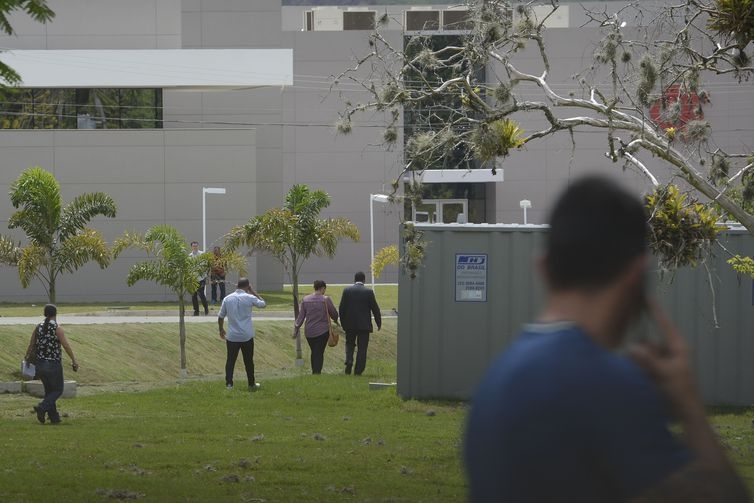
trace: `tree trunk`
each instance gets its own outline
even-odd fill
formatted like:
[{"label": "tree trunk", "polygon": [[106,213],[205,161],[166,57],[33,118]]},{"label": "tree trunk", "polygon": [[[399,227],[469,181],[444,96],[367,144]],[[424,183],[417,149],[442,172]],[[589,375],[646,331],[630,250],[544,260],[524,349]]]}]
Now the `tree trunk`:
[{"label": "tree trunk", "polygon": [[180,352],[180,367],[182,377],[186,372],[186,360],[185,343],[186,339],[185,322],[185,301],[183,295],[180,295],[179,300],[179,330]]},{"label": "tree trunk", "polygon": [[[297,318],[299,314],[299,295],[298,274],[294,267],[291,273],[292,285],[292,296],[294,311],[294,318]],[[296,339],[296,360],[303,360],[302,353],[301,336],[299,335]]]}]

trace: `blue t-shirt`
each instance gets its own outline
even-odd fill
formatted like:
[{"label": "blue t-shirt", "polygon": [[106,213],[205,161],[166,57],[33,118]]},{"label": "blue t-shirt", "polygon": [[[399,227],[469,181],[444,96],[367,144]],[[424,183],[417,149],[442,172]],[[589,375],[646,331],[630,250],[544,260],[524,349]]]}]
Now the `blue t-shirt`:
[{"label": "blue t-shirt", "polygon": [[571,324],[529,326],[511,346],[492,365],[483,378],[473,400],[467,425],[464,452],[472,503],[503,502],[615,502],[630,499],[690,461],[690,454],[669,432],[665,404],[658,392],[636,364],[627,358],[600,347],[580,329]]}]

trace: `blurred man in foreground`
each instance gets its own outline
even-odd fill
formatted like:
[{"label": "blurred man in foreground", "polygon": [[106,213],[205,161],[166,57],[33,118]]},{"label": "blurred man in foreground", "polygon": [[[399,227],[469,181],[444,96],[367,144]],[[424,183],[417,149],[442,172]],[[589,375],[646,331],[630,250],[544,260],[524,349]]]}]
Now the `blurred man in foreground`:
[{"label": "blurred man in foreground", "polygon": [[[645,293],[648,264],[646,216],[641,202],[605,178],[587,177],[574,182],[560,198],[552,212],[545,254],[540,265],[548,294],[546,305],[535,324],[525,327],[514,343],[490,366],[473,399],[465,440],[465,461],[470,484],[470,502],[641,502],[748,501],[746,489],[728,461],[707,420],[692,376],[686,345],[678,332],[653,300],[648,300]],[[629,357],[613,351],[623,343],[628,328],[646,309],[664,339],[659,343],[644,343],[631,348]],[[684,435],[680,441],[667,428],[671,418],[680,422]]]}]

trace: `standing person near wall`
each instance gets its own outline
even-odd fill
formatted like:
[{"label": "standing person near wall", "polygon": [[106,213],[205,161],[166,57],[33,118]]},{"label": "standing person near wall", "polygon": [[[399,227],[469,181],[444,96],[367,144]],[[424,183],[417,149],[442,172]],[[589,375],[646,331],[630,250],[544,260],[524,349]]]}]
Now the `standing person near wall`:
[{"label": "standing person near wall", "polygon": [[[221,339],[226,341],[226,351],[225,380],[227,389],[233,389],[233,382],[234,370],[239,351],[241,351],[247,376],[248,389],[253,392],[260,388],[260,384],[255,380],[254,363],[254,340],[255,336],[252,319],[252,307],[264,308],[266,303],[251,286],[247,278],[242,277],[238,279],[237,290],[224,298],[218,315],[219,334]],[[224,327],[224,319],[228,317],[228,332]]]},{"label": "standing person near wall", "polygon": [[[349,286],[344,289],[339,305],[339,313],[342,326],[346,333],[345,356],[345,374],[351,374],[352,370],[355,375],[361,375],[365,369],[370,335],[373,331],[372,318],[373,315],[378,332],[381,327],[381,313],[373,291],[365,286],[365,274],[359,270],[354,277],[354,285]],[[356,349],[356,357],[355,368],[353,358],[354,349]]]},{"label": "standing person near wall", "polygon": [[[225,280],[226,276],[225,269],[222,263],[221,251],[219,246],[215,246],[213,249],[213,261],[211,269],[211,300],[213,305],[220,301],[221,303],[226,294]],[[218,287],[220,292],[220,296],[218,300],[217,293]]]},{"label": "standing person near wall", "polygon": [[[465,461],[469,482],[471,503],[572,501],[587,502],[748,502],[747,491],[731,466],[708,421],[691,372],[688,351],[680,334],[655,302],[647,297],[648,252],[646,215],[641,202],[610,181],[595,176],[574,181],[553,207],[541,271],[547,290],[547,302],[536,323],[526,327],[511,346],[489,368],[473,398],[465,435]],[[635,345],[628,356],[615,351],[625,340],[628,329],[645,310],[658,327],[662,341]],[[680,440],[669,431],[670,414],[679,421],[685,435]]]},{"label": "standing person near wall", "polygon": [[[193,315],[198,316],[200,312],[199,309],[199,300],[200,298],[203,307],[205,316],[209,313],[207,300],[205,295],[206,281],[206,271],[198,276],[199,285],[196,291],[192,293]],[[199,243],[196,241],[191,241],[191,252],[188,254],[195,257],[200,255],[204,252],[199,249]]]},{"label": "standing person near wall", "polygon": [[58,325],[56,320],[57,310],[56,306],[48,303],[44,308],[45,320],[35,327],[26,356],[27,362],[32,352],[36,352],[36,370],[37,376],[43,383],[45,396],[41,402],[33,408],[40,423],[45,423],[46,413],[52,424],[59,424],[61,420],[56,404],[57,399],[63,394],[64,386],[61,345],[71,360],[74,373],[80,368],[78,364],[62,327]]},{"label": "standing person near wall", "polygon": [[312,374],[321,374],[324,360],[324,354],[329,338],[330,318],[337,324],[338,320],[338,312],[329,296],[325,296],[326,284],[323,280],[315,280],[313,284],[314,292],[304,297],[300,305],[299,314],[295,321],[294,338],[298,337],[301,325],[305,323],[305,336],[311,352],[310,363],[311,361]]}]

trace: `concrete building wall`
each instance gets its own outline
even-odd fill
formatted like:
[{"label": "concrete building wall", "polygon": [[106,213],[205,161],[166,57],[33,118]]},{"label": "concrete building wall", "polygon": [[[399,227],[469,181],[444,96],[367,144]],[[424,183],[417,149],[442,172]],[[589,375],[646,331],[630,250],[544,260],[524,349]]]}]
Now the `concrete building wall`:
[{"label": "concrete building wall", "polygon": [[[0,150],[3,154],[0,164],[0,193],[6,194],[22,169],[38,164],[53,173],[60,183],[63,200],[68,202],[77,195],[88,192],[107,192],[118,205],[117,219],[98,217],[90,226],[101,231],[106,241],[111,242],[125,231],[143,232],[157,224],[173,224],[188,240],[202,241],[202,187],[227,187],[226,195],[206,195],[207,244],[220,243],[223,235],[234,226],[242,224],[256,207],[257,180],[254,130],[101,130],[3,131],[0,135]],[[152,283],[141,283],[129,288],[124,284],[128,269],[146,257],[142,252],[131,250],[126,252],[105,271],[91,264],[78,272],[62,276],[58,285],[59,299],[64,301],[169,300],[172,296]],[[16,268],[0,267],[0,282],[6,286],[0,294],[0,301],[44,301],[44,291],[36,281],[29,289],[20,289]],[[14,209],[7,198],[0,198],[0,213],[4,229]],[[251,280],[256,283],[256,261],[250,260]],[[3,231],[19,240],[24,238],[19,232]],[[227,279],[231,282],[238,274],[233,272]]]},{"label": "concrete building wall", "polygon": [[[304,267],[301,280],[306,284],[319,277],[331,283],[351,282],[354,270],[369,270],[370,193],[387,192],[403,167],[401,148],[390,151],[381,145],[382,119],[378,114],[357,117],[351,135],[336,134],[334,125],[346,100],[362,101],[368,97],[356,84],[343,78],[334,86],[335,78],[368,51],[368,31],[300,32],[305,7],[281,6],[280,0],[99,0],[52,0],[50,4],[57,14],[52,24],[40,25],[19,14],[10,18],[19,36],[0,38],[3,47],[63,49],[68,48],[293,48],[294,57],[294,84],[288,87],[205,93],[167,91],[163,93],[164,129],[255,130],[255,192],[247,195],[256,202],[243,217],[244,221],[282,203],[285,194],[293,183],[304,183],[332,194],[332,203],[323,215],[345,217],[356,223],[362,235],[359,243],[343,242],[334,260],[313,257]],[[504,159],[505,182],[487,185],[487,213],[489,222],[521,222],[524,217],[518,201],[529,198],[533,206],[527,213],[529,223],[544,223],[554,196],[569,179],[583,172],[608,172],[636,192],[648,191],[650,185],[641,175],[605,160],[605,135],[577,131],[575,150],[567,133],[534,142]],[[598,32],[580,27],[587,20],[577,4],[564,4],[559,22],[567,22],[569,28],[552,27],[545,32],[551,61],[550,82],[561,92],[580,92],[573,74],[589,67]],[[754,124],[752,87],[723,76],[711,86],[712,103],[705,108],[706,116],[718,130],[713,143],[727,148],[749,143]],[[374,203],[374,249],[398,242],[398,226],[403,210],[402,206]],[[259,288],[275,288],[288,279],[274,259],[259,254],[257,279]],[[387,36],[396,47],[402,46],[401,15],[411,5],[387,6],[390,22]],[[522,69],[540,73],[532,46],[520,53]],[[530,115],[518,117],[525,132],[541,127],[544,122]],[[393,266],[380,280],[397,282],[398,272]],[[488,81],[500,73],[498,68],[489,67]],[[109,161],[98,168],[107,172],[113,170]],[[660,168],[661,180],[669,180],[669,175]],[[26,166],[14,165],[15,175]],[[604,3],[589,4],[600,11]],[[443,8],[442,3],[421,8]],[[7,214],[0,214],[0,221],[7,220]],[[643,159],[653,167],[654,159]]]}]

